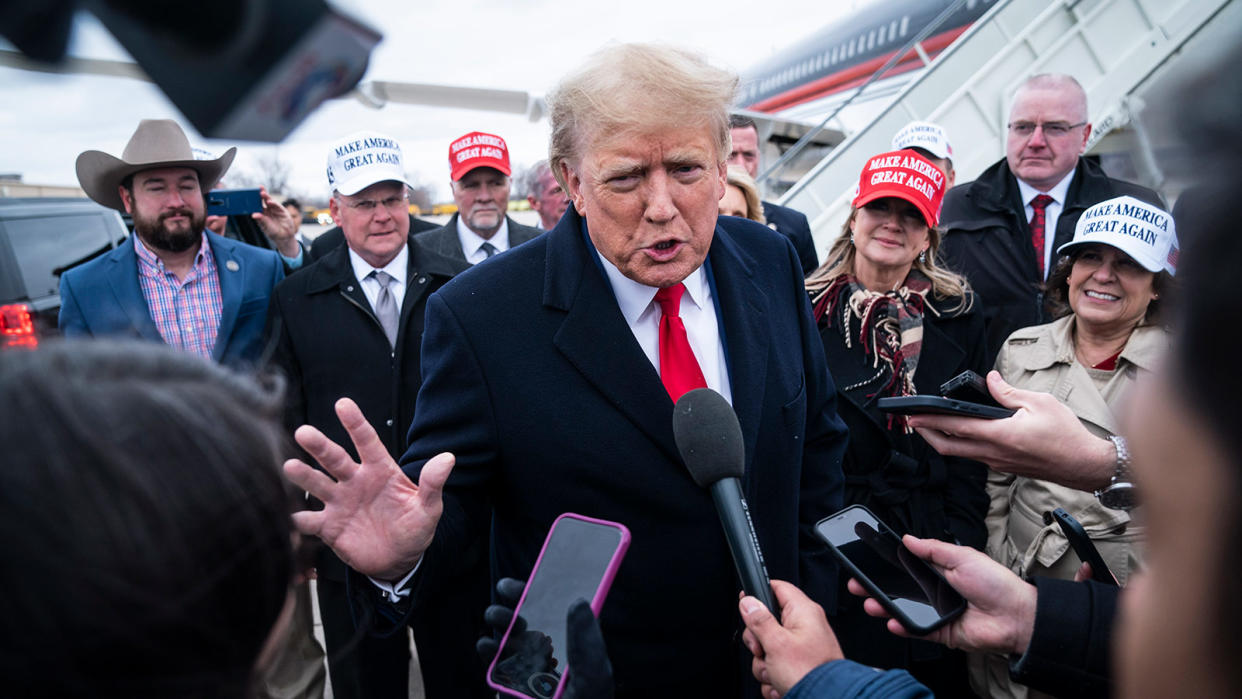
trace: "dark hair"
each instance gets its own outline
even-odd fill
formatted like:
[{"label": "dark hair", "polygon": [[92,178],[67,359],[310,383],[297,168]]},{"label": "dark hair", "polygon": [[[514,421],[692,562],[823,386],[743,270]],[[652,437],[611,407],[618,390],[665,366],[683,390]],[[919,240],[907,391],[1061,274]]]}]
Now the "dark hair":
[{"label": "dark hair", "polygon": [[282,206],[287,207],[291,206],[301,211],[302,206],[299,200],[291,197],[286,199],[282,202]]},{"label": "dark hair", "polygon": [[[1059,258],[1044,285],[1045,291],[1045,309],[1051,318],[1057,319],[1069,315],[1072,311],[1069,302],[1068,280],[1075,262],[1089,247],[1080,245]],[[1154,274],[1153,289],[1159,297],[1150,301],[1142,324],[1158,324],[1164,322],[1164,310],[1170,306],[1178,291],[1178,286],[1174,277],[1164,270]]]},{"label": "dark hair", "polygon": [[223,369],[205,360],[151,342],[49,342],[35,352],[0,351],[0,403],[6,407],[0,434],[6,453],[0,476],[0,538],[8,561],[0,574],[0,677],[12,696],[238,697],[249,694],[257,658],[286,601],[293,574],[289,497],[277,464],[280,446],[279,390]]},{"label": "dark hair", "polygon": [[1242,117],[1242,75],[1231,68],[1242,61],[1242,45],[1234,45],[1196,77],[1183,84],[1171,104],[1196,104],[1194,109],[1176,111],[1176,123],[1191,153],[1186,163],[1193,163],[1195,188],[1192,207],[1176,207],[1188,214],[1175,219],[1183,252],[1178,269],[1184,300],[1179,309],[1178,328],[1170,363],[1177,385],[1197,420],[1206,425],[1228,459],[1232,479],[1226,526],[1212,537],[1219,542],[1220,573],[1216,582],[1218,597],[1215,604],[1221,615],[1211,623],[1215,661],[1232,688],[1242,687],[1242,665],[1235,661],[1242,645],[1235,631],[1242,618],[1242,601],[1234,590],[1242,568],[1229,548],[1242,534],[1242,430],[1238,429],[1236,398],[1242,391],[1242,373],[1230,370],[1236,359],[1235,330],[1242,317],[1242,297],[1237,292],[1236,272],[1242,264],[1242,237],[1237,235],[1234,210],[1242,194],[1235,172],[1242,163],[1242,135],[1236,128]]},{"label": "dark hair", "polygon": [[755,128],[757,132],[756,122],[751,118],[747,116],[736,114],[729,114],[729,126],[731,129],[736,128]]}]

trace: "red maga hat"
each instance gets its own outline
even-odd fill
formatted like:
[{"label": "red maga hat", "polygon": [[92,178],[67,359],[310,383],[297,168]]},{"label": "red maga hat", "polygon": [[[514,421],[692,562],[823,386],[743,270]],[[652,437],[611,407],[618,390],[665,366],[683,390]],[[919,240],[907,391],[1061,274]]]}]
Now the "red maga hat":
[{"label": "red maga hat", "polygon": [[453,141],[449,148],[449,158],[452,181],[458,181],[470,171],[479,167],[492,167],[507,176],[511,174],[507,145],[502,137],[477,131],[465,135]]},{"label": "red maga hat", "polygon": [[946,182],[944,174],[937,166],[913,151],[905,150],[879,154],[869,159],[861,172],[857,194],[853,201],[854,207],[860,207],[874,200],[886,197],[896,197],[914,204],[921,212],[929,227],[937,225]]}]

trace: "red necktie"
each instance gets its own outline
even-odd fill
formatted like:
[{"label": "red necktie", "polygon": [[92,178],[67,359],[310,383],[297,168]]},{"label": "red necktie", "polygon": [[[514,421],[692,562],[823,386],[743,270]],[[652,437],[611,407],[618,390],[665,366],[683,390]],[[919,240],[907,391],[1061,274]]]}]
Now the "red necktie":
[{"label": "red necktie", "polygon": [[1046,207],[1055,200],[1046,194],[1039,194],[1030,201],[1033,213],[1030,223],[1031,236],[1037,262],[1037,267],[1042,280],[1045,276],[1045,222]]},{"label": "red necktie", "polygon": [[659,354],[661,379],[674,403],[686,392],[707,386],[702,372],[690,346],[683,320],[679,317],[680,301],[685,290],[684,283],[671,287],[659,289],[655,295],[655,300],[660,306],[662,313],[659,329]]}]

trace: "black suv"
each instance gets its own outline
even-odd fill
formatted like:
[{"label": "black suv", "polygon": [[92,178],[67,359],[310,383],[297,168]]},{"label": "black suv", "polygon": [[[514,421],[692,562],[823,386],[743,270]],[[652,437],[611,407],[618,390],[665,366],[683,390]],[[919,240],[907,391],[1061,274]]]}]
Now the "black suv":
[{"label": "black suv", "polygon": [[119,213],[85,198],[0,198],[0,347],[36,347],[40,339],[59,334],[57,319],[60,307],[59,276],[68,269],[106,253],[126,240],[128,231]]}]

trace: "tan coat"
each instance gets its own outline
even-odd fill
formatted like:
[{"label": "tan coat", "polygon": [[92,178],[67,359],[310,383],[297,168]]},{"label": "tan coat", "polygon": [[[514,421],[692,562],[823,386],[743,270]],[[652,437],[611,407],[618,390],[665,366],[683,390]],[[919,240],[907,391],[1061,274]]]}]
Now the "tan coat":
[{"label": "tan coat", "polygon": [[[1081,564],[1057,524],[1044,525],[1043,513],[1060,506],[1077,518],[1095,543],[1105,561],[1123,584],[1141,559],[1141,509],[1128,513],[1103,507],[1093,494],[1043,481],[993,472],[989,474],[988,554],[1022,576],[1037,575],[1070,579]],[[1076,358],[1073,341],[1073,314],[1052,323],[1023,329],[1012,334],[998,355],[996,367],[1008,382],[1020,388],[1052,394],[1071,409],[1091,432],[1102,437],[1117,433],[1119,416],[1129,391],[1140,372],[1148,372],[1168,345],[1168,334],[1159,326],[1141,326],[1135,329],[1121,355],[1116,370],[1102,387]]]},{"label": "tan coat", "polygon": [[[1093,494],[1043,481],[988,471],[989,512],[986,521],[988,532],[987,554],[1018,574],[1072,579],[1081,564],[1056,522],[1045,526],[1042,513],[1061,507],[1079,520],[1114,574],[1124,584],[1142,558],[1142,508],[1127,513],[1102,507]],[[1136,327],[1103,391],[1087,369],[1076,360],[1072,335],[1074,315],[1050,323],[1018,330],[1009,337],[998,356],[995,368],[1015,387],[1052,394],[1075,413],[1087,429],[1101,437],[1116,434],[1123,404],[1138,374],[1152,370],[1153,364],[1168,346],[1168,336],[1159,326]],[[1007,657],[976,653],[969,656],[971,683],[977,694],[995,699],[1035,699],[1047,696],[1009,680]]]}]

